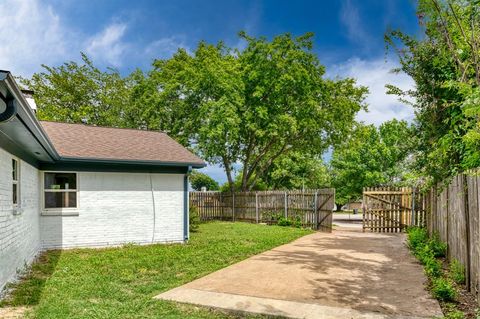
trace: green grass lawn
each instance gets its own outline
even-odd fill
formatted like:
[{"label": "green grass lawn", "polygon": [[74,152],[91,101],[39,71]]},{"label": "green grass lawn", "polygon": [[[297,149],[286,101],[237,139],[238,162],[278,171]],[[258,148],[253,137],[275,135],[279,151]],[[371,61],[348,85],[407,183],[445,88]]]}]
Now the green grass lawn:
[{"label": "green grass lawn", "polygon": [[25,279],[15,286],[13,292],[9,298],[0,303],[1,306],[33,306],[30,315],[35,318],[231,318],[226,314],[197,307],[151,299],[155,295],[188,282],[253,255],[291,241],[312,231],[293,228],[240,223],[215,222],[201,225],[198,232],[193,233],[188,244],[156,245],[143,246],[129,245],[119,248],[97,249],[80,249],[60,251],[49,251],[43,254],[38,262],[34,263]]}]

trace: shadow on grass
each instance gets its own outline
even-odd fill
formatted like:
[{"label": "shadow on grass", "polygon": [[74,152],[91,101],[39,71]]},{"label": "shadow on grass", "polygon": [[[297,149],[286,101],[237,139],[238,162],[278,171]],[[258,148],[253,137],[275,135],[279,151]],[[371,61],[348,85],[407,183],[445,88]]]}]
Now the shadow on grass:
[{"label": "shadow on grass", "polygon": [[5,298],[0,301],[0,307],[12,306],[12,307],[37,305],[41,298],[46,283],[55,270],[61,255],[61,250],[52,250],[50,251],[42,252],[36,260],[27,269],[20,277],[17,282],[7,285],[7,293]]}]

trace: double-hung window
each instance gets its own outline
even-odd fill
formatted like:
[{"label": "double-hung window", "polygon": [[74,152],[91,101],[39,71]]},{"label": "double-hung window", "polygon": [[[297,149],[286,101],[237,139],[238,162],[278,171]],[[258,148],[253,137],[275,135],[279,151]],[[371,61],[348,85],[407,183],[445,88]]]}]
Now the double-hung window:
[{"label": "double-hung window", "polygon": [[12,203],[14,207],[18,207],[20,199],[20,170],[19,161],[15,159],[12,159]]},{"label": "double-hung window", "polygon": [[44,188],[43,197],[44,212],[58,212],[75,210],[78,206],[77,195],[77,173],[67,172],[44,172],[43,179]]}]

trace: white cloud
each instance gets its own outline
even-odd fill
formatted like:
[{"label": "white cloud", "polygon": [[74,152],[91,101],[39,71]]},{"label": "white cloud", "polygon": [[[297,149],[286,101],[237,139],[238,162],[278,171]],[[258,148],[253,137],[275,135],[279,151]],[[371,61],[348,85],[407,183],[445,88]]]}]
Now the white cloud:
[{"label": "white cloud", "polygon": [[392,61],[386,63],[384,59],[364,60],[357,58],[353,58],[343,63],[330,67],[327,75],[332,78],[336,76],[345,77],[351,77],[356,79],[359,85],[367,86],[370,92],[366,100],[368,104],[368,112],[363,111],[359,112],[357,119],[366,123],[378,125],[388,120],[395,119],[411,121],[415,115],[412,107],[399,102],[396,96],[386,94],[385,84],[391,84],[396,86],[403,90],[413,89],[414,85],[414,81],[406,74],[396,74],[390,71],[399,65]]},{"label": "white cloud", "polygon": [[177,53],[178,48],[184,48],[187,52],[191,52],[189,47],[185,43],[184,39],[177,37],[167,37],[151,42],[145,49],[144,53],[147,57],[162,58],[166,58],[172,56],[176,51]]},{"label": "white cloud", "polygon": [[71,60],[77,61],[81,58],[79,52],[85,52],[92,57],[94,63],[103,66],[112,66],[116,67],[125,66],[127,60],[130,68],[149,66],[144,62],[160,57],[168,57],[175,52],[178,47],[187,47],[183,38],[172,36],[158,38],[146,43],[135,40],[126,39],[126,34],[129,29],[130,24],[112,17],[112,22],[106,24],[104,28],[94,33],[85,31],[68,24],[68,20],[62,18],[53,6],[47,4],[42,0],[0,0],[0,44],[0,69],[6,69],[17,75],[28,77],[34,73],[42,70],[41,64],[55,66]]},{"label": "white cloud", "polygon": [[36,0],[5,0],[0,3],[0,11],[2,16],[0,22],[0,68],[9,70],[16,74],[27,76],[40,69],[41,64],[49,64],[55,62],[59,57],[64,56],[72,49],[72,43],[76,42],[78,34],[72,30],[70,30],[63,25],[60,17],[56,14],[51,6],[41,4]]},{"label": "white cloud", "polygon": [[372,38],[364,28],[364,23],[361,18],[358,8],[353,4],[351,0],[343,0],[340,11],[340,20],[342,24],[346,27],[347,34],[346,34],[350,41],[357,43],[362,45],[362,47],[368,49],[372,42]]},{"label": "white cloud", "polygon": [[93,58],[94,61],[107,63],[117,67],[122,64],[122,60],[129,46],[122,39],[128,26],[124,23],[114,23],[107,26],[104,30],[88,39],[86,46],[86,53]]}]

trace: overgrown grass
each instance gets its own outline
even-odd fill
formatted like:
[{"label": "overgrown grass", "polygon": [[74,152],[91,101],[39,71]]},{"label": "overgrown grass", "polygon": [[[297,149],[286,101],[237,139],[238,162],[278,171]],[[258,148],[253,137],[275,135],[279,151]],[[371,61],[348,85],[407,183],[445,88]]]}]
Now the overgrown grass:
[{"label": "overgrown grass", "polygon": [[291,241],[312,231],[302,229],[239,223],[228,223],[216,222],[201,225],[188,244],[138,246],[134,245],[127,245],[121,248],[95,249],[80,249],[61,251],[50,251],[43,254],[38,262],[34,263],[25,279],[16,285],[10,297],[2,302],[3,306],[31,305],[33,308],[31,316],[37,318],[230,318],[229,315],[201,308],[151,299],[155,295],[188,282],[253,255]]},{"label": "overgrown grass", "polygon": [[458,284],[464,284],[465,282],[465,270],[464,265],[463,265],[456,259],[455,259],[450,263],[450,267],[449,276],[452,280]]},{"label": "overgrown grass", "polygon": [[443,267],[443,263],[439,258],[446,256],[447,249],[447,245],[441,241],[437,234],[429,238],[427,230],[423,228],[413,227],[408,229],[408,246],[424,266],[424,270],[430,281],[430,289],[433,296],[442,302],[443,307],[445,314],[445,318],[457,319],[464,318],[464,314],[456,308],[456,301],[458,293],[453,282],[462,283],[465,281],[464,272],[464,267],[459,262],[455,260],[450,264],[448,272],[444,274]]}]

